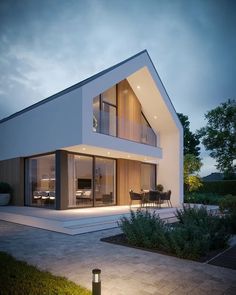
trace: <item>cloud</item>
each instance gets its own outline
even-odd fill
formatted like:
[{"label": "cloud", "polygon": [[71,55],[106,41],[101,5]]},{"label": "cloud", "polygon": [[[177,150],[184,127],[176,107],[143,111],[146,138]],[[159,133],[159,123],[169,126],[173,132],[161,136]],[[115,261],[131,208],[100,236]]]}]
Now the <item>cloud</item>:
[{"label": "cloud", "polygon": [[[65,1],[49,0],[23,0],[19,1],[1,0],[0,8],[0,118],[19,110],[86,78],[146,48],[148,50],[177,111],[188,115],[191,123],[191,127],[193,131],[204,125],[204,113],[229,98],[234,98],[236,91],[236,86],[235,82],[236,70],[232,65],[236,58],[236,20],[234,15],[235,7],[235,1],[190,1],[139,0],[131,1],[115,1],[95,0],[87,1],[71,0]],[[206,156],[207,169],[214,169],[209,160]]]}]

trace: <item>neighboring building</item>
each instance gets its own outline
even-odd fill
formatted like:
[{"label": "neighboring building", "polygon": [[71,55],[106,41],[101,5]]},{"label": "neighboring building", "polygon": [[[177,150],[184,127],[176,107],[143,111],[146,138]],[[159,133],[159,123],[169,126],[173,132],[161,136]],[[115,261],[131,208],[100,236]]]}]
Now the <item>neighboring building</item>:
[{"label": "neighboring building", "polygon": [[172,192],[171,198],[173,205],[180,205],[183,201],[183,133],[181,124],[165,89],[147,52],[143,51],[136,55],[102,72],[6,118],[0,121],[0,181],[5,181],[11,184],[14,189],[13,204],[18,205],[35,206],[60,209],[129,204],[129,190],[154,189],[157,183],[161,183],[167,191],[169,188]]}]

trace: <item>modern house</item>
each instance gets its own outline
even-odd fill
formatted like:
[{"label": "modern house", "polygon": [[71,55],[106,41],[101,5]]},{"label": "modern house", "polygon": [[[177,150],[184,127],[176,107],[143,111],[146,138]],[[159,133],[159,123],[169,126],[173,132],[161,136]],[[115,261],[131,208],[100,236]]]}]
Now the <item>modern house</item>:
[{"label": "modern house", "polygon": [[180,205],[183,201],[183,133],[181,124],[166,91],[146,50],[89,78],[0,121],[0,181],[8,182],[13,186],[14,192],[12,204],[23,206],[34,206],[61,209],[129,204],[129,189],[139,192],[142,190],[154,189],[157,183],[163,185],[165,190],[172,190],[171,200],[173,205]]}]

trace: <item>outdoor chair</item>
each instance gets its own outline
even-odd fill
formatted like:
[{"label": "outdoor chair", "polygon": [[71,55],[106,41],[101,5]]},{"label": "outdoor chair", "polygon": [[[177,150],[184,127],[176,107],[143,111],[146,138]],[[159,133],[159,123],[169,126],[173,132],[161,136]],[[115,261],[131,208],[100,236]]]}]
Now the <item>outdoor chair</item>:
[{"label": "outdoor chair", "polygon": [[161,201],[165,202],[166,201],[168,205],[168,207],[172,207],[172,204],[170,199],[171,197],[171,190],[166,191],[168,192],[161,193]]},{"label": "outdoor chair", "polygon": [[140,201],[140,207],[142,207],[143,203],[143,194],[138,193],[134,192],[131,190],[129,191],[130,197],[130,209],[132,205],[133,200],[134,201]]},{"label": "outdoor chair", "polygon": [[154,206],[159,207],[162,202],[161,197],[162,193],[156,190],[150,190],[146,195],[147,197],[145,198],[145,202],[147,202]]}]

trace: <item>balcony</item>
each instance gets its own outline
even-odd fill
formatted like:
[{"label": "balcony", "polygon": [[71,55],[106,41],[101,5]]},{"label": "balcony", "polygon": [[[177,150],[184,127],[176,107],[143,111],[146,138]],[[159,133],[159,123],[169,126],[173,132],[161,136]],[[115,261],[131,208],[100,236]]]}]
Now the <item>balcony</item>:
[{"label": "balcony", "polygon": [[152,129],[148,124],[140,124],[136,122],[128,120],[122,117],[117,116],[115,112],[110,112],[100,111],[93,114],[93,132],[100,133],[133,141],[149,145],[156,147],[157,145],[157,139],[156,135]]}]

